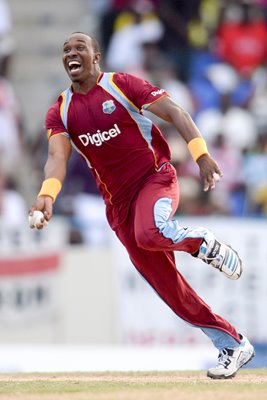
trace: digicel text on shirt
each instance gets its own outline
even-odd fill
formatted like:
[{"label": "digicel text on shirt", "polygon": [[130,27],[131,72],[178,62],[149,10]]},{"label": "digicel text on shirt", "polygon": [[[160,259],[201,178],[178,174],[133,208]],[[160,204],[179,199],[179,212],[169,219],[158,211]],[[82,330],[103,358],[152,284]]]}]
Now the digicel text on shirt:
[{"label": "digicel text on shirt", "polygon": [[93,134],[88,133],[84,134],[78,136],[80,140],[84,146],[88,146],[90,144],[97,146],[102,146],[103,142],[107,141],[121,133],[121,132],[117,124],[115,124],[112,128],[107,131],[100,132],[102,131],[98,130]]}]

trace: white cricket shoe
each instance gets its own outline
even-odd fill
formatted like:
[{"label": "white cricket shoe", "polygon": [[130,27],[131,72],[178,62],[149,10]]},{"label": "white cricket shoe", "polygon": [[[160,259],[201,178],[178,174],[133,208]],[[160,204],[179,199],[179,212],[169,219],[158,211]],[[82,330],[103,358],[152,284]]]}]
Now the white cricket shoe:
[{"label": "white cricket shoe", "polygon": [[239,369],[250,361],[255,355],[254,348],[246,337],[240,335],[241,341],[239,347],[232,349],[227,348],[220,350],[218,358],[218,364],[214,368],[210,368],[207,373],[207,376],[213,379],[224,379],[233,378],[236,374]]},{"label": "white cricket shoe", "polygon": [[204,261],[205,263],[209,264],[220,271],[228,278],[232,280],[237,280],[241,276],[242,272],[242,262],[237,252],[228,245],[220,242],[216,239],[212,232],[208,231],[206,236],[203,241],[199,249],[199,253],[197,257]]}]

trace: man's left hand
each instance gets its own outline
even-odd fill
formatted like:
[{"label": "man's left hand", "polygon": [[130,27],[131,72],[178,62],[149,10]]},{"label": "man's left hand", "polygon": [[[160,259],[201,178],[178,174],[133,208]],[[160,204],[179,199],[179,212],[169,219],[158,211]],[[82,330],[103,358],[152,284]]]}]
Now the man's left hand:
[{"label": "man's left hand", "polygon": [[211,158],[209,154],[203,154],[197,161],[197,163],[199,167],[200,171],[200,175],[203,180],[203,187],[204,191],[208,191],[210,189],[214,189],[216,184],[221,178],[223,176],[218,165],[215,160]]}]

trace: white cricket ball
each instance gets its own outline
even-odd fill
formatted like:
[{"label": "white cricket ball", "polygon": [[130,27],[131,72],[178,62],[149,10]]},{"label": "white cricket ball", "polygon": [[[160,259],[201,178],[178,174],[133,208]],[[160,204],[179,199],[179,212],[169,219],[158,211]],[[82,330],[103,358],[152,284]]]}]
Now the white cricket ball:
[{"label": "white cricket ball", "polygon": [[221,178],[219,174],[217,173],[213,173],[213,177],[216,182],[220,181]]},{"label": "white cricket ball", "polygon": [[[47,223],[47,222],[44,218],[44,213],[38,210],[35,210],[33,213],[33,215],[29,215],[29,224],[31,228],[36,228],[37,225],[41,225],[45,226]],[[44,222],[41,221],[44,219],[44,221]]]}]

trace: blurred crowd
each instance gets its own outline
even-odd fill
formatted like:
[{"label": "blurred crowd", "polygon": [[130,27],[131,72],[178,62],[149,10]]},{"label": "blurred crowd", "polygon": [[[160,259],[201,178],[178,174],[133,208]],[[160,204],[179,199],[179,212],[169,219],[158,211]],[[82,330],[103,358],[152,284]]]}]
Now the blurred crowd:
[{"label": "blurred crowd", "polygon": [[261,0],[232,1],[206,0],[167,0],[163,1],[151,0],[109,0],[99,2],[95,11],[99,17],[99,37],[105,54],[104,65],[106,70],[126,71],[143,77],[166,89],[177,102],[190,113],[206,139],[211,153],[220,164],[224,177],[215,190],[208,193],[203,192],[197,169],[189,156],[185,145],[170,126],[158,121],[171,146],[173,155],[172,161],[176,166],[180,177],[181,195],[179,213],[195,215],[218,213],[236,216],[266,215],[267,211],[267,39],[267,1]]},{"label": "blurred crowd", "polygon": [[17,97],[10,79],[10,65],[14,49],[14,43],[12,35],[12,16],[9,7],[9,3],[5,0],[0,0],[0,224],[11,227],[15,227],[24,222],[27,209],[26,201],[20,190],[20,184],[19,179],[21,176],[21,165],[25,156],[24,137],[21,117]]},{"label": "blurred crowd", "polygon": [[[160,127],[171,147],[173,156],[172,161],[178,172],[181,189],[181,197],[178,213],[185,215],[203,215],[218,214],[234,216],[249,216],[266,217],[267,213],[267,20],[267,0],[97,0],[87,0],[87,13],[94,16],[96,22],[93,33],[88,25],[87,32],[97,38],[102,48],[102,71],[123,71],[138,75],[167,90],[176,102],[190,113],[206,140],[210,151],[221,167],[224,177],[214,190],[207,193],[203,192],[198,170],[187,151],[186,145],[170,125],[149,115]],[[18,163],[23,150],[22,125],[18,117],[16,101],[8,75],[8,60],[13,46],[10,36],[11,24],[5,0],[0,0],[0,176],[3,171],[14,180],[14,164]],[[97,216],[96,210],[99,204],[99,194],[95,186],[78,155],[73,154],[66,183],[56,208],[57,212],[69,216],[73,224],[70,242],[91,241],[97,234],[88,239],[82,229],[84,221],[78,213],[87,208],[88,222]],[[34,156],[32,162],[35,169],[42,171],[45,155],[45,136],[42,131],[32,146]]]}]

